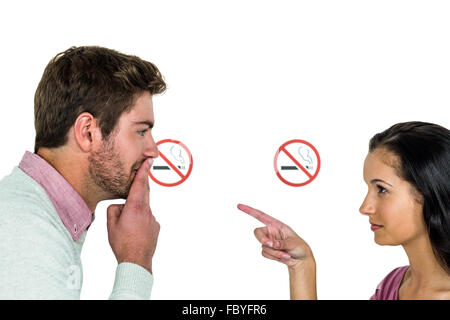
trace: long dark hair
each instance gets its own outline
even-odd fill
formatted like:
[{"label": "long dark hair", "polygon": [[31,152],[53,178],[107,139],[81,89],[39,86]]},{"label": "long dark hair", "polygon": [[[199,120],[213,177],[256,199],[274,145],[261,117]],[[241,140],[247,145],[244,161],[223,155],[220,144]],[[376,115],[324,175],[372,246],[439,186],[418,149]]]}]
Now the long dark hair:
[{"label": "long dark hair", "polygon": [[416,122],[405,122],[396,124],[384,131],[375,135],[369,142],[369,152],[381,147],[395,154],[400,160],[399,168],[395,168],[399,176],[411,184],[423,197],[423,216],[434,253],[438,261],[445,271],[450,274],[450,131],[443,127],[432,123]]}]

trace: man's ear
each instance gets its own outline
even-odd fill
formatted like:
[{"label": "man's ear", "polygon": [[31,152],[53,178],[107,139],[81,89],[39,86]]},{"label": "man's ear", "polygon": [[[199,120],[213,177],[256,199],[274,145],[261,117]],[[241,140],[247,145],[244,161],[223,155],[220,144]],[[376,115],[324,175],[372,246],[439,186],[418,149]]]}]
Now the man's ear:
[{"label": "man's ear", "polygon": [[75,140],[80,149],[85,152],[89,152],[93,149],[94,145],[98,144],[101,139],[101,134],[97,119],[91,114],[86,111],[78,116],[75,122],[74,127],[74,134]]}]

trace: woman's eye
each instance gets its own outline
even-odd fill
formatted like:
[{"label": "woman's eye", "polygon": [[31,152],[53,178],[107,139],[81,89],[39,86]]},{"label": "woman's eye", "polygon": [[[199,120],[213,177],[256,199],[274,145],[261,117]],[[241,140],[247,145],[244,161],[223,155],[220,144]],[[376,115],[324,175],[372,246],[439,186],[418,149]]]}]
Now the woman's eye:
[{"label": "woman's eye", "polygon": [[379,185],[377,185],[378,191],[378,193],[384,194],[382,193],[387,193],[387,190],[381,186]]}]

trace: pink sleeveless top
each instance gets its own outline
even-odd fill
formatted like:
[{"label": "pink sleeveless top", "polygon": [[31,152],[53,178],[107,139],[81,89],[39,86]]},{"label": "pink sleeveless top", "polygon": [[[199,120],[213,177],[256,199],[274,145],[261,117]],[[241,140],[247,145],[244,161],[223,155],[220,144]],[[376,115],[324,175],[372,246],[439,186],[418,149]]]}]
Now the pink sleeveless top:
[{"label": "pink sleeveless top", "polygon": [[398,293],[400,285],[405,274],[409,267],[410,266],[404,266],[395,269],[388,274],[382,281],[378,286],[374,294],[369,300],[398,300]]}]

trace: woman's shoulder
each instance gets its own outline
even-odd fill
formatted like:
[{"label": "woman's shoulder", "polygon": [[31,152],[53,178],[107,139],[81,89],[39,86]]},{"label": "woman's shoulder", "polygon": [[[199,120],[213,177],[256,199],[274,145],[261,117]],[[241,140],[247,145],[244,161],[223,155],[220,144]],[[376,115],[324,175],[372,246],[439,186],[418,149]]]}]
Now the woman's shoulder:
[{"label": "woman's shoulder", "polygon": [[403,278],[405,274],[409,267],[410,266],[403,266],[394,269],[387,275],[385,277],[380,283],[376,289],[375,294],[371,298],[371,300],[398,300],[398,291]]}]

